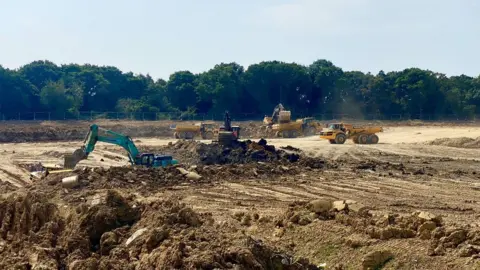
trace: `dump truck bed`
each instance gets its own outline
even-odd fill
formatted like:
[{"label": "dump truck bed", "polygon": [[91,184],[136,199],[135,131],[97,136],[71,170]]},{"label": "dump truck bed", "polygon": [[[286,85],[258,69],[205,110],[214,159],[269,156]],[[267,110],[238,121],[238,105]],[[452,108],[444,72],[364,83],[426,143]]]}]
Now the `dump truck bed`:
[{"label": "dump truck bed", "polygon": [[200,130],[200,126],[196,125],[176,125],[175,130],[175,131],[180,132],[198,132]]},{"label": "dump truck bed", "polygon": [[351,132],[349,133],[353,133],[357,134],[358,133],[373,134],[381,132],[383,132],[383,127],[377,126],[352,126],[351,128],[349,127],[346,128]]},{"label": "dump truck bed", "polygon": [[293,122],[286,123],[274,124],[272,127],[273,132],[274,131],[293,130],[295,130],[300,131],[302,124],[302,122],[298,122],[297,121]]}]

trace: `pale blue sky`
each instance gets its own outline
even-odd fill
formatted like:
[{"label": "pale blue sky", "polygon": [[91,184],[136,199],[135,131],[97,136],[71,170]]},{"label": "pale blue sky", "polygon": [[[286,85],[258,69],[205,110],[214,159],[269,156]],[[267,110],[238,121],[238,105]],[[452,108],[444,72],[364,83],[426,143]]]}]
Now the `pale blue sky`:
[{"label": "pale blue sky", "polygon": [[218,63],[234,61],[245,66],[265,60],[278,60],[308,65],[317,59],[328,59],[345,70],[358,70],[369,72],[399,70],[409,67],[419,67],[452,75],[465,74],[477,77],[480,73],[480,0],[275,0],[135,0],[0,0],[0,65],[10,68],[16,68],[31,61],[47,59],[59,64],[66,63],[86,63],[117,66],[122,70],[137,73],[148,73],[155,78],[167,78],[173,71],[188,70],[196,73],[207,70]]}]

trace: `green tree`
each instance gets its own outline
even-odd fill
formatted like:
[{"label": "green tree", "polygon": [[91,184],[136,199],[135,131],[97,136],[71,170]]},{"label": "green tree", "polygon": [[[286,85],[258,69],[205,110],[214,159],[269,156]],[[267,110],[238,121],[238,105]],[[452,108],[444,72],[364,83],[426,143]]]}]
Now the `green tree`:
[{"label": "green tree", "polygon": [[33,85],[23,76],[14,71],[0,67],[0,113],[8,117],[15,115],[20,112],[27,112],[32,110],[32,104],[34,104],[38,96],[38,89]]},{"label": "green tree", "polygon": [[73,114],[77,113],[82,104],[82,100],[83,92],[81,86],[75,84],[67,88],[62,80],[55,82],[48,82],[42,89],[40,93],[40,100],[47,110],[54,112],[58,116],[63,115],[66,111]]},{"label": "green tree", "polygon": [[48,61],[35,61],[23,66],[18,71],[20,75],[25,77],[28,80],[38,89],[42,89],[47,84],[52,81],[57,81],[64,76],[61,68],[52,62]]},{"label": "green tree", "polygon": [[413,115],[433,114],[437,112],[437,106],[441,107],[440,101],[443,100],[443,96],[437,83],[436,75],[432,72],[415,68],[411,68],[398,73],[398,75],[395,81],[394,87],[397,99],[399,99],[403,112],[415,116]]},{"label": "green tree", "polygon": [[182,111],[186,111],[187,109],[192,107],[196,107],[197,100],[196,87],[196,81],[197,77],[192,73],[188,71],[180,71],[174,73],[170,75],[169,80],[166,86],[166,92],[169,102],[173,107],[177,108]]},{"label": "green tree", "polygon": [[199,113],[208,113],[219,114],[227,110],[233,113],[239,113],[242,109],[239,101],[243,91],[242,86],[242,77],[244,73],[244,68],[236,63],[231,63],[227,64],[224,63],[217,65],[212,69],[199,75],[197,83],[196,91],[198,98],[197,107]]},{"label": "green tree", "polygon": [[374,76],[370,74],[365,74],[358,71],[353,71],[349,72],[344,72],[342,77],[339,78],[336,83],[335,90],[338,95],[338,100],[336,103],[337,110],[342,113],[358,117],[374,113],[373,105],[374,101],[372,96],[372,92],[370,88],[371,83],[374,79]]},{"label": "green tree", "polygon": [[333,113],[341,113],[341,109],[335,106],[342,101],[342,89],[337,87],[338,81],[343,77],[343,70],[340,68],[335,66],[332,62],[325,60],[318,60],[309,65],[309,72],[312,83],[313,90],[312,95],[312,99],[314,103],[314,107],[320,112]]},{"label": "green tree", "polygon": [[320,113],[334,114],[345,113],[359,117],[373,114],[386,117],[393,115],[432,116],[446,114],[455,115],[459,117],[472,117],[480,112],[480,77],[472,77],[463,75],[449,77],[444,74],[416,68],[409,68],[401,71],[383,72],[374,75],[357,71],[344,71],[327,60],[319,59],[308,66],[277,61],[266,61],[251,65],[246,70],[237,63],[221,63],[208,70],[197,75],[187,71],[179,71],[172,74],[168,80],[155,80],[147,74],[124,73],[115,67],[107,66],[68,64],[59,66],[49,61],[35,61],[25,65],[17,70],[11,70],[0,67],[0,113],[7,118],[17,117],[19,112],[30,112],[48,109],[59,114],[67,111],[74,113],[80,110],[106,111],[117,110],[128,112],[172,112],[181,118],[196,113],[220,114],[227,109],[236,117],[244,113],[270,114],[274,106],[280,103],[293,112],[295,117]]},{"label": "green tree", "polygon": [[251,99],[248,105],[248,110],[252,112],[261,113],[270,113],[277,104],[281,103],[295,113],[299,114],[306,113],[311,106],[312,102],[312,87],[307,68],[301,65],[293,63],[287,63],[276,61],[269,61],[256,64],[250,66],[245,73],[244,78],[244,86],[247,93]]},{"label": "green tree", "polygon": [[145,105],[141,100],[126,98],[127,99],[122,99],[118,100],[117,105],[117,110],[122,112],[129,113],[133,113],[140,112],[144,109]]}]

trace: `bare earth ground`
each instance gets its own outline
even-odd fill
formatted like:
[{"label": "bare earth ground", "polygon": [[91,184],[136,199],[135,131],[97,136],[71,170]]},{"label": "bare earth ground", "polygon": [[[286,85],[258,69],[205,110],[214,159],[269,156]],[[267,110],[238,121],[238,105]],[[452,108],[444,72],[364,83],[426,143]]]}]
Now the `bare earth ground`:
[{"label": "bare earth ground", "polygon": [[[272,174],[254,171],[261,170],[262,164],[252,168],[233,165],[203,169],[199,174],[210,181],[194,183],[182,183],[171,185],[158,185],[146,192],[139,188],[147,179],[132,179],[128,186],[123,185],[115,186],[115,179],[106,179],[111,183],[84,192],[80,189],[72,190],[57,189],[50,192],[50,199],[59,207],[74,208],[80,200],[88,201],[112,187],[142,203],[155,201],[174,196],[200,214],[210,212],[219,231],[230,230],[232,237],[238,234],[251,236],[296,256],[306,258],[315,264],[326,263],[328,269],[362,269],[362,261],[369,252],[383,250],[391,252],[393,258],[386,262],[383,269],[480,269],[479,250],[468,252],[464,250],[480,247],[480,233],[477,239],[474,233],[480,229],[480,149],[439,146],[426,143],[439,138],[480,137],[480,127],[470,126],[389,126],[380,135],[379,145],[358,145],[348,142],[344,145],[332,145],[316,137],[293,139],[271,139],[267,142],[277,147],[292,146],[303,150],[307,155],[321,158],[331,165],[321,169],[302,167],[298,165],[271,168]],[[82,144],[79,140],[70,142],[14,143],[0,144],[0,180],[12,184],[2,189],[4,199],[13,192],[48,189],[48,185],[30,181],[25,165],[37,162],[50,163],[60,163],[64,154],[72,151]],[[432,236],[424,239],[419,236],[378,236],[365,227],[385,228],[383,219],[387,218],[387,225],[401,224],[400,216],[412,216],[414,211],[426,211],[442,218],[442,227],[446,229],[445,238],[460,231],[466,238],[454,244],[444,244],[444,248],[436,249],[439,240]],[[306,222],[295,220],[289,212],[302,216],[303,207],[291,205],[298,201],[311,201],[316,199],[339,200],[353,200],[370,208],[370,217],[346,215],[354,221],[345,221],[340,213],[333,219],[322,220],[314,217]],[[100,143],[89,159],[81,162],[78,166],[103,167],[129,165],[122,148]],[[148,137],[134,137],[139,148],[175,153],[174,148],[165,146],[174,140]],[[242,218],[247,216],[260,216],[249,222]],[[288,224],[279,224],[278,219],[290,219]],[[189,162],[182,156],[175,156],[183,163]],[[420,233],[418,226],[411,230]]]}]

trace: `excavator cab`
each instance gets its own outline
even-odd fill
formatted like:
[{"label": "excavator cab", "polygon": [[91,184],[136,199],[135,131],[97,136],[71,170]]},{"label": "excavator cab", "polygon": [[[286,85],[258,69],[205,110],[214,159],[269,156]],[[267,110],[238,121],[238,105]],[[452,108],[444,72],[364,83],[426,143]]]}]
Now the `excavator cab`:
[{"label": "excavator cab", "polygon": [[172,156],[168,155],[156,155],[155,154],[154,159],[153,167],[166,167],[170,165],[173,165],[178,164],[178,161],[174,159],[173,158]]},{"label": "excavator cab", "polygon": [[143,155],[142,153],[139,159],[141,163],[136,165],[142,165],[148,167],[152,167],[154,163],[154,154],[148,153],[144,153]]},{"label": "excavator cab", "polygon": [[136,165],[140,165],[148,167],[165,167],[169,165],[173,165],[178,163],[177,161],[172,158],[172,156],[168,155],[157,155],[150,153],[142,153],[139,158],[140,164],[136,164]]}]

